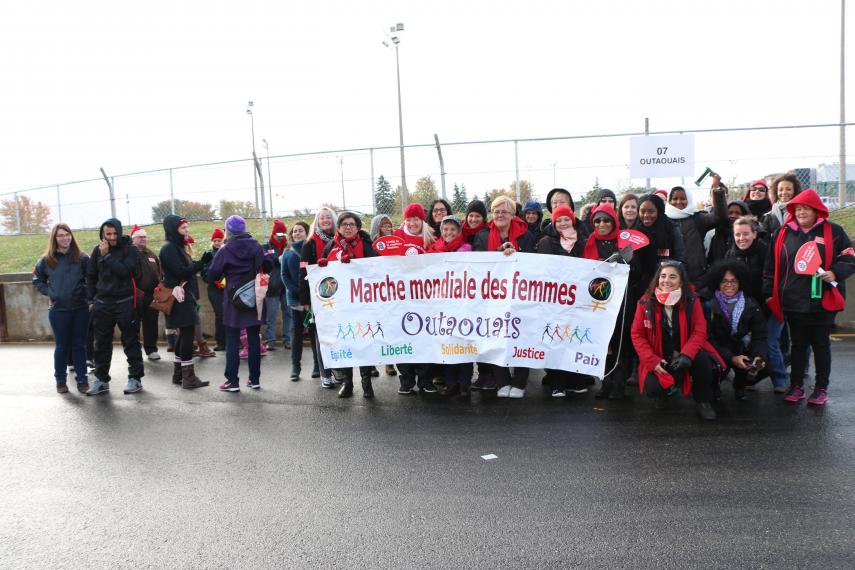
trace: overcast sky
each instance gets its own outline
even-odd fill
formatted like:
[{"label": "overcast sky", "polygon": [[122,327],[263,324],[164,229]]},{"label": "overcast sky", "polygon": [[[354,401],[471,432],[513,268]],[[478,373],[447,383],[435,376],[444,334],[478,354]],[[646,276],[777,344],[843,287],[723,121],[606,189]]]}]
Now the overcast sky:
[{"label": "overcast sky", "polygon": [[[394,53],[381,44],[386,29],[397,22],[405,23],[400,49],[406,143],[431,143],[436,132],[443,142],[643,131],[644,116],[655,130],[838,122],[840,1],[681,1],[371,2],[170,1],[124,2],[5,2],[0,12],[0,74],[0,192],[96,177],[101,165],[111,174],[250,157],[252,143],[246,102],[255,101],[256,148],[263,157],[262,137],[269,140],[271,155],[398,144]],[[758,177],[770,172],[837,160],[838,130],[696,136],[697,171],[708,163],[737,177]],[[644,182],[628,179],[629,140],[520,144],[521,178],[531,178],[542,199],[555,182],[582,192],[598,177],[603,186],[624,187]],[[341,202],[339,162],[333,156],[272,162],[276,210],[313,207],[323,201]],[[513,145],[446,148],[447,184],[464,183],[471,194],[507,185],[515,178]],[[177,195],[214,202],[223,197],[253,199],[251,167],[247,164],[175,174]],[[131,195],[132,216],[147,217],[150,203],[169,195],[168,176],[117,180],[117,193]],[[367,153],[344,154],[344,169],[348,204],[370,209],[370,164]],[[408,151],[408,182],[412,189],[418,176],[429,175],[440,185],[435,149]],[[399,183],[399,158],[395,150],[375,153],[375,172]],[[69,186],[64,201],[102,200],[106,195],[105,184]],[[91,224],[104,210],[80,207],[71,223]],[[854,113],[850,72],[847,107]],[[846,16],[853,46],[852,7]]]}]

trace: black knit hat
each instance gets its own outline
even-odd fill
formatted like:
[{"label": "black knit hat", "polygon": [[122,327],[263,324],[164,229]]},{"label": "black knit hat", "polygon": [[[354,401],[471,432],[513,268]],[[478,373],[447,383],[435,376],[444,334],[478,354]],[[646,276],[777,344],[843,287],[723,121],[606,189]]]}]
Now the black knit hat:
[{"label": "black knit hat", "polygon": [[568,190],[561,188],[553,188],[547,195],[546,202],[546,206],[549,212],[552,213],[552,206],[551,204],[553,196],[557,193],[561,193],[566,194],[569,198],[569,205],[571,209],[575,212],[575,204],[572,195]]},{"label": "black knit hat", "polygon": [[468,216],[469,213],[474,212],[478,213],[482,216],[485,221],[487,220],[487,210],[485,204],[481,200],[477,199],[473,199],[467,206],[466,215]]}]

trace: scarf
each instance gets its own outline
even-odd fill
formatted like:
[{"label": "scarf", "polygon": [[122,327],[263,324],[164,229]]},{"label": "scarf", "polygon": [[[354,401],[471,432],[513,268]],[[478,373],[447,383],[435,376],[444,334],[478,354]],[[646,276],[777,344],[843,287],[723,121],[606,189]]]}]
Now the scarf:
[{"label": "scarf", "polygon": [[270,242],[274,247],[278,255],[282,255],[284,247],[287,243],[287,239],[283,239],[281,240],[277,239],[275,235],[270,235]]},{"label": "scarf", "polygon": [[669,203],[665,203],[665,214],[669,219],[676,220],[684,219],[693,216],[696,211],[695,203],[689,202],[687,206],[682,210],[675,207]]},{"label": "scarf", "polygon": [[612,221],[613,227],[612,231],[604,236],[599,235],[595,224],[593,232],[589,236],[586,242],[583,256],[587,259],[596,260],[600,259],[598,247],[598,242],[603,241],[616,241],[620,232],[615,214],[613,208],[609,205],[601,205],[594,208],[591,213],[591,219],[592,223],[597,214],[601,212],[606,213]]},{"label": "scarf", "polygon": [[674,306],[680,301],[682,293],[681,287],[670,292],[666,292],[656,287],[654,291],[655,296],[659,303],[665,306],[670,307]]},{"label": "scarf", "polygon": [[772,205],[768,198],[764,198],[760,200],[746,200],[745,202],[749,209],[751,213],[755,216],[759,218],[768,212],[772,210]]},{"label": "scarf", "polygon": [[343,237],[340,233],[336,233],[333,239],[334,246],[327,257],[330,260],[341,259],[342,256],[346,255],[351,259],[364,258],[363,241],[359,233],[352,239],[349,240]]},{"label": "scarf", "polygon": [[515,216],[512,220],[508,232],[508,236],[507,240],[503,240],[498,229],[492,219],[487,225],[489,229],[489,234],[487,246],[487,251],[499,251],[500,247],[507,241],[513,245],[515,250],[519,251],[518,239],[528,232],[528,225],[521,219]]},{"label": "scarf", "polygon": [[738,291],[735,295],[728,297],[721,290],[716,290],[714,294],[723,313],[731,326],[731,334],[735,335],[737,331],[740,318],[745,308],[745,298],[742,290]]},{"label": "scarf", "polygon": [[562,232],[555,231],[559,234],[559,241],[561,246],[566,252],[571,253],[577,241],[578,235],[575,227],[572,226]]},{"label": "scarf", "polygon": [[488,227],[487,224],[482,222],[482,223],[472,229],[466,222],[462,226],[462,234],[466,240],[471,242],[472,238],[478,233],[484,229]]},{"label": "scarf", "polygon": [[450,242],[446,243],[442,238],[436,240],[430,247],[429,251],[436,253],[453,252],[457,251],[462,246],[468,242],[461,233]]}]

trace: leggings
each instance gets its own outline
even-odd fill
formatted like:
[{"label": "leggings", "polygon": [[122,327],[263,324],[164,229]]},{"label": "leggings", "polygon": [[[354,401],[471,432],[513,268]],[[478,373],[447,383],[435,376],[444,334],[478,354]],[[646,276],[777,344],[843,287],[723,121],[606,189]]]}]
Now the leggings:
[{"label": "leggings", "polygon": [[176,342],[175,353],[175,359],[179,361],[192,361],[195,327],[194,325],[190,325],[178,329],[178,338]]},{"label": "leggings", "polygon": [[806,314],[796,313],[787,313],[786,318],[790,326],[791,346],[791,372],[790,377],[792,386],[802,386],[807,367],[808,347],[813,349],[815,369],[815,388],[822,389],[828,389],[831,364],[830,333],[834,318],[834,313],[810,313]]}]

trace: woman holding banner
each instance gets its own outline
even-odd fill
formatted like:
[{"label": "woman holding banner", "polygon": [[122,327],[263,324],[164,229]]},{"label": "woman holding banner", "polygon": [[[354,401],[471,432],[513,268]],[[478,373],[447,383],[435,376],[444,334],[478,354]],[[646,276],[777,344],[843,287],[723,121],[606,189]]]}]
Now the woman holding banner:
[{"label": "woman holding banner", "polygon": [[679,261],[667,260],[662,262],[643,297],[639,300],[631,330],[631,337],[639,358],[638,376],[640,392],[656,400],[656,408],[664,409],[668,398],[676,394],[681,386],[683,395],[693,394],[699,416],[705,420],[716,420],[716,413],[712,406],[714,396],[713,381],[714,366],[725,368],[723,361],[707,339],[707,325],[700,300],[691,288],[684,265]]},{"label": "woman holding banner", "polygon": [[[369,235],[362,230],[362,221],[354,212],[345,211],[339,214],[337,222],[337,232],[324,250],[322,258],[318,260],[318,266],[323,267],[331,261],[339,261],[343,264],[349,264],[352,259],[374,257],[378,255],[374,249]],[[332,370],[337,382],[343,385],[337,394],[341,398],[348,398],[353,396],[353,367]],[[359,366],[364,398],[373,398],[372,372],[376,369],[372,366]]]},{"label": "woman holding banner", "polygon": [[814,390],[808,399],[808,404],[821,406],[826,404],[831,364],[830,333],[836,314],[845,307],[845,281],[855,270],[855,252],[844,229],[828,220],[828,210],[814,190],[808,188],[787,203],[788,217],[773,239],[764,270],[764,293],[767,297],[767,303],[777,321],[787,320],[792,338],[790,385],[785,401],[795,404],[806,398],[803,387],[808,345],[813,349],[816,373]]},{"label": "woman holding banner", "polygon": [[[323,257],[323,253],[328,244],[332,242],[335,232],[337,214],[333,209],[321,205],[310,227],[309,234],[301,250],[299,277],[299,302],[305,312],[311,312],[311,295],[308,283],[306,279],[307,274],[306,267],[317,263],[319,259]],[[310,337],[318,357],[318,361],[321,366],[320,374],[322,378],[322,387],[328,389],[334,389],[336,386],[330,369],[323,367],[323,358],[318,339],[316,326],[312,319],[309,326]],[[311,377],[316,377],[314,373]]]},{"label": "woman holding banner", "polygon": [[[529,232],[527,223],[515,215],[516,203],[509,197],[501,195],[491,202],[492,218],[487,227],[476,235],[473,244],[473,251],[501,252],[507,256],[517,251],[530,253],[534,252],[534,236]],[[487,379],[493,376],[494,385],[498,385],[498,397],[523,398],[529,374],[529,368],[514,367],[513,377],[509,368],[482,363],[478,365],[479,373],[483,370]],[[489,379],[484,382],[481,377],[473,387],[477,389],[490,389]]]}]

